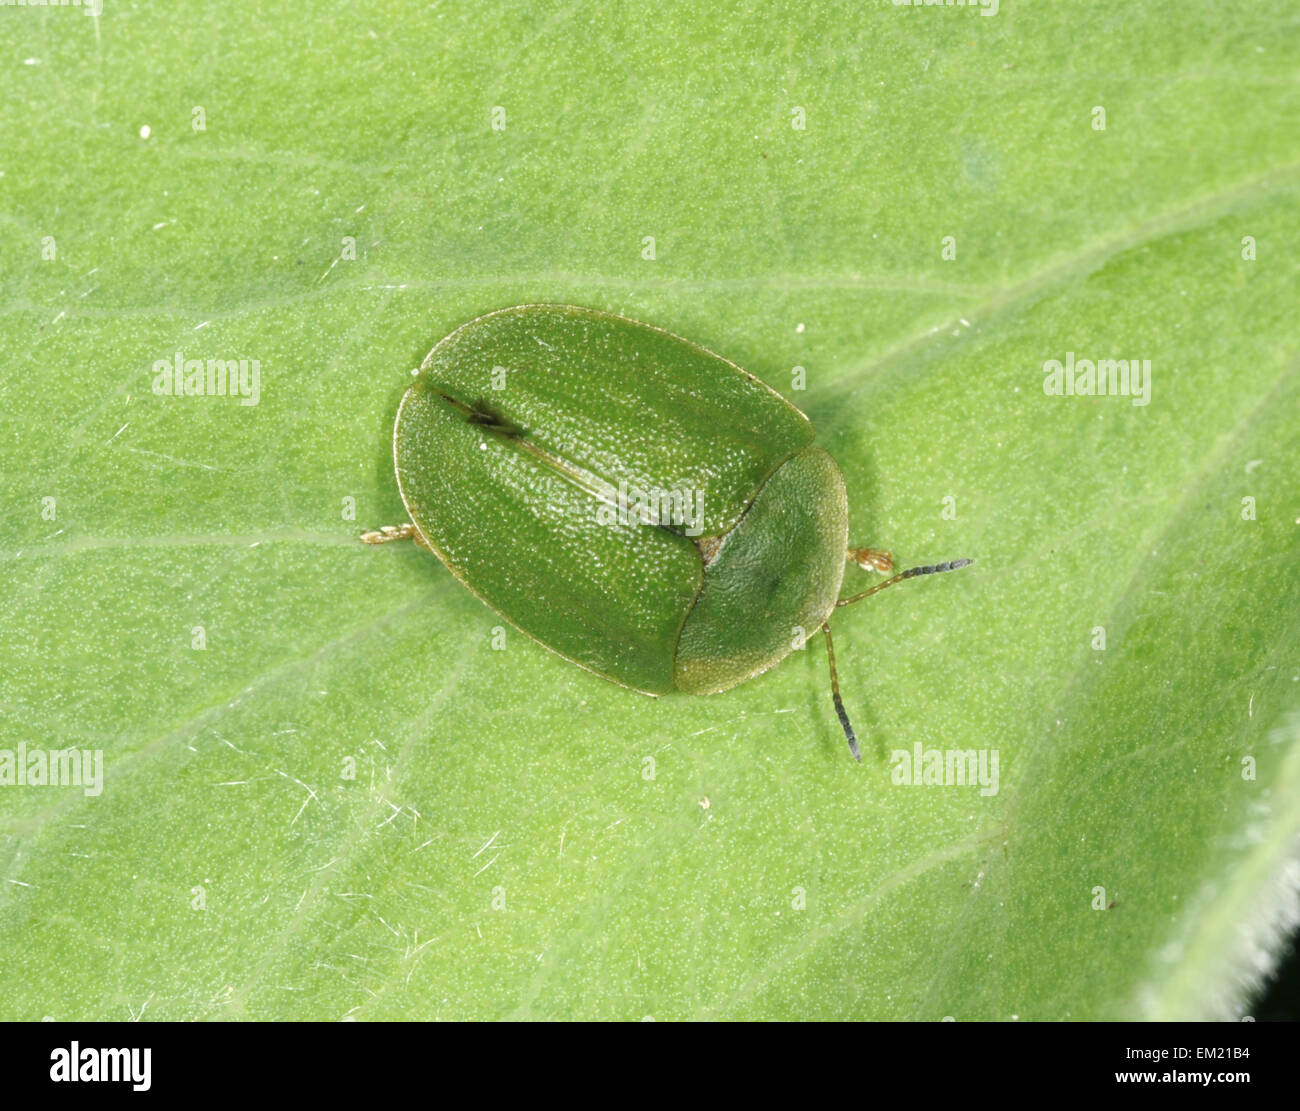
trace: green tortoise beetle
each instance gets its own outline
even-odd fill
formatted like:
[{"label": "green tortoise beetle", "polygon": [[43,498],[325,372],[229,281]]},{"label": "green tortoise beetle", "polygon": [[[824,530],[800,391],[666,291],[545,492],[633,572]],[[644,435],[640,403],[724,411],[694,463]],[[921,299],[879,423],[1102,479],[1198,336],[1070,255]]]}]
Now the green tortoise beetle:
[{"label": "green tortoise beetle", "polygon": [[439,557],[455,577],[514,626],[567,659],[615,683],[651,695],[720,693],[770,669],[803,643],[804,631],[825,633],[834,705],[854,758],[861,761],[859,746],[840,696],[829,624],[831,612],[909,578],[957,569],[970,559],[910,568],[848,598],[839,597],[847,561],[888,574],[894,567],[888,551],[849,547],[845,479],[804,414],[758,379],[715,353],[661,329],[608,313],[563,304],[508,307],[471,320],[434,345],[401,400],[394,431],[395,474],[410,523],[363,534],[367,544],[409,538]]}]

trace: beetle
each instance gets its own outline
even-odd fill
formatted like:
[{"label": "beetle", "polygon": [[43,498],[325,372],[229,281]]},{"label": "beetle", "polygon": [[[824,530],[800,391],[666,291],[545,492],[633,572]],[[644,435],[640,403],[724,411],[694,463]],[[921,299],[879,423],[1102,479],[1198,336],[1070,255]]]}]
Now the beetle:
[{"label": "beetle", "polygon": [[433,346],[402,398],[393,431],[396,478],[410,522],[366,533],[360,538],[371,545],[409,538],[438,557],[461,583],[513,625],[562,657],[624,687],[657,697],[675,690],[703,696],[727,690],[775,666],[819,629],[825,634],[834,705],[854,759],[861,761],[859,745],[841,698],[829,624],[831,612],[913,577],[966,567],[968,559],[910,568],[848,598],[839,597],[847,561],[885,574],[893,571],[892,556],[879,548],[849,548],[846,485],[836,461],[818,445],[810,419],[758,378],[711,351],[662,329],[606,312],[560,304],[527,304],[497,310],[467,322]]}]

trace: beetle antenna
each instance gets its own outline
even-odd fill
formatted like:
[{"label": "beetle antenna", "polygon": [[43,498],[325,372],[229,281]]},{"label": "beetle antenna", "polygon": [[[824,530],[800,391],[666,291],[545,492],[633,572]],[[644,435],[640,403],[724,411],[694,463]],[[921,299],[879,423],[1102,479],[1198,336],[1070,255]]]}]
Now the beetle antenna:
[{"label": "beetle antenna", "polygon": [[828,621],[822,627],[826,640],[833,698],[836,711],[846,736],[851,753],[857,762],[861,764],[861,755],[857,739],[842,702],[839,687],[832,640]]},{"label": "beetle antenna", "polygon": [[862,600],[886,588],[911,578],[951,571],[970,565],[974,560],[967,558],[944,563],[910,568],[858,594],[848,598],[840,599],[835,603],[837,607],[849,605]]}]

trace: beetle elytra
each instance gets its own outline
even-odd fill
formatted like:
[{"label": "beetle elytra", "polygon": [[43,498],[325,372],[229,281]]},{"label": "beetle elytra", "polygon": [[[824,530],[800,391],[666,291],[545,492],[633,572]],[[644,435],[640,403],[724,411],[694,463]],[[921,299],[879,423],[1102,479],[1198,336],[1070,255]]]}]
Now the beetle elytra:
[{"label": "beetle elytra", "polygon": [[394,428],[395,473],[410,523],[367,533],[361,539],[373,544],[409,538],[437,556],[457,579],[514,626],[573,663],[621,685],[647,694],[723,692],[771,668],[819,629],[825,634],[834,704],[854,758],[862,757],[841,698],[829,625],[831,612],[909,578],[965,567],[967,559],[911,568],[846,599],[840,596],[846,562],[886,574],[894,570],[890,553],[874,548],[849,548],[846,485],[837,463],[818,445],[809,418],[761,381],[713,352],[658,328],[597,310],[546,304],[509,307],[471,320],[434,345],[403,397]]}]

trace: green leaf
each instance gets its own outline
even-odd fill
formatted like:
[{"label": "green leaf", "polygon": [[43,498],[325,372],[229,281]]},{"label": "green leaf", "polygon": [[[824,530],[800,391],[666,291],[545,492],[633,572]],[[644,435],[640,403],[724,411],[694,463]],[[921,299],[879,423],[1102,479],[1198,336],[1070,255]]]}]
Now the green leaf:
[{"label": "green leaf", "polygon": [[[1209,1017],[1241,1015],[1295,913],[1300,833],[1300,661],[1298,657],[1300,100],[1296,20],[1276,4],[1222,9],[1149,0],[1112,9],[1003,2],[1000,11],[884,4],[543,5],[496,2],[452,5],[204,6],[10,9],[0,25],[7,94],[0,110],[0,554],[6,583],[0,627],[0,747],[103,752],[103,793],[67,786],[0,786],[0,1018],[1009,1018]],[[704,344],[750,370],[805,409],[847,477],[854,542],[891,548],[903,565],[972,556],[974,568],[901,586],[835,617],[841,684],[865,748],[861,767],[845,751],[819,642],[750,684],[716,697],[644,699],[580,671],[512,631],[493,649],[499,619],[414,545],[362,546],[358,532],[403,521],[390,458],[392,416],[410,371],[439,337],[480,312],[534,300],[620,311]],[[1043,366],[1071,358],[1150,360],[1150,398],[1046,395]],[[258,398],[157,395],[154,362],[257,360]],[[997,752],[998,789],[894,783],[897,752]]]}]

